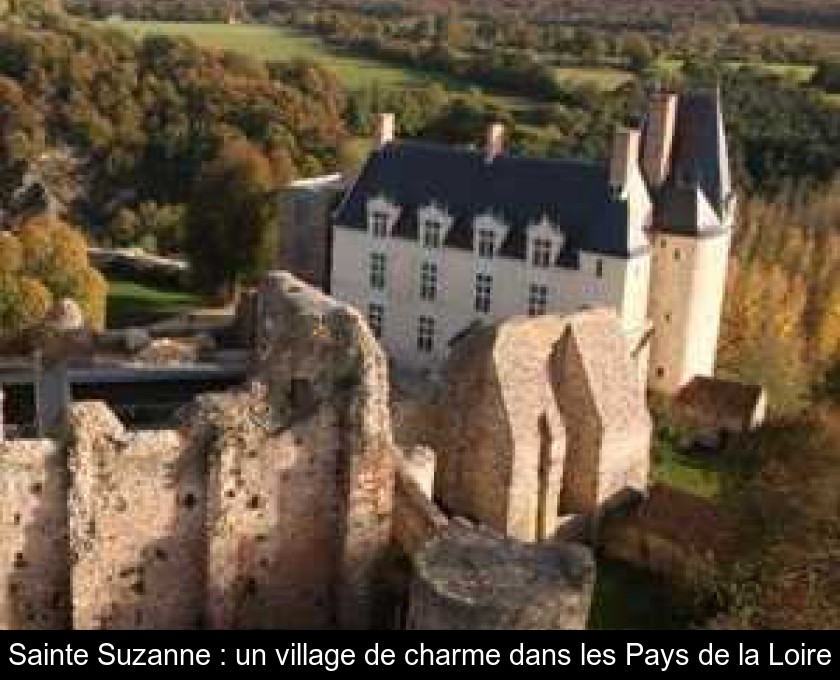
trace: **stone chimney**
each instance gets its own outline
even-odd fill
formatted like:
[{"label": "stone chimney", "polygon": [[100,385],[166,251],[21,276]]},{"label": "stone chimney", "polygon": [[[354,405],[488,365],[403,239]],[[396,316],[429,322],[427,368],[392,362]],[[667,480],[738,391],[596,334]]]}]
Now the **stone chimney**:
[{"label": "stone chimney", "polygon": [[499,123],[494,123],[488,126],[486,144],[486,159],[488,163],[493,161],[496,157],[502,154],[504,150],[505,128],[503,124]]},{"label": "stone chimney", "polygon": [[615,131],[610,167],[610,185],[617,191],[623,191],[633,173],[638,171],[639,166],[640,140],[641,136],[639,130],[620,127]]},{"label": "stone chimney", "polygon": [[375,141],[377,148],[381,149],[388,144],[394,141],[395,137],[396,121],[394,113],[383,113],[378,116],[377,122],[376,135]]},{"label": "stone chimney", "polygon": [[645,177],[652,189],[658,188],[663,184],[669,173],[672,147],[676,122],[678,98],[676,94],[661,91],[657,91],[652,95],[648,113],[643,148],[643,155],[642,166]]}]

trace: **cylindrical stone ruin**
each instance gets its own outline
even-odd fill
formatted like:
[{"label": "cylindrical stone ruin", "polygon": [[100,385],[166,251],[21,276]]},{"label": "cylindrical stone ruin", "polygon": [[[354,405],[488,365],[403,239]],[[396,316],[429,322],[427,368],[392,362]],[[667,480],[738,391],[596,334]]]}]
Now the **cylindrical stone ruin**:
[{"label": "cylindrical stone ruin", "polygon": [[522,630],[545,629],[582,629],[586,627],[595,578],[595,565],[591,551],[584,546],[573,543],[547,543],[527,544],[504,537],[487,529],[471,527],[457,520],[443,533],[429,542],[415,557],[415,572],[410,589],[407,627],[411,629],[515,629]]}]

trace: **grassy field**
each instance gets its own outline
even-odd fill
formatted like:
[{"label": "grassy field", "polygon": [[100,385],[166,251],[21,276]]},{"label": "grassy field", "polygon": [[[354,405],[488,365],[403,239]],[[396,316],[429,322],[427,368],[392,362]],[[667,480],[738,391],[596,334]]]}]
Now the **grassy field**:
[{"label": "grassy field", "polygon": [[748,68],[765,73],[774,75],[786,78],[798,84],[802,84],[810,81],[816,71],[816,67],[806,64],[767,63],[753,62],[741,62],[733,61],[728,63],[729,66],[735,68]]},{"label": "grassy field", "polygon": [[[408,86],[436,81],[455,89],[462,89],[467,86],[443,75],[404,68],[379,61],[342,53],[332,49],[317,38],[288,28],[262,25],[230,25],[224,24],[136,21],[104,21],[106,26],[123,30],[136,38],[154,34],[185,36],[205,47],[240,52],[262,60],[283,60],[302,58],[318,61],[334,71],[349,89],[358,89],[376,82],[386,86]],[[613,90],[633,77],[630,73],[614,68],[558,67],[555,71],[560,82],[592,85],[605,90]]]},{"label": "grassy field", "polygon": [[573,85],[590,85],[605,91],[612,91],[636,77],[632,73],[618,69],[605,67],[601,68],[595,67],[556,67],[555,73],[558,80],[562,83],[567,83]]},{"label": "grassy field", "polygon": [[805,43],[814,46],[836,58],[840,57],[840,31],[836,30],[815,28],[774,26],[759,24],[746,24],[738,27],[738,31],[749,37],[771,38],[780,39],[797,43]]},{"label": "grassy field", "polygon": [[107,304],[107,328],[122,328],[150,323],[185,310],[196,307],[200,304],[200,298],[187,292],[159,288],[131,281],[115,279],[109,281]]},{"label": "grassy field", "polygon": [[236,25],[201,23],[130,21],[108,21],[103,25],[122,30],[137,38],[155,34],[162,34],[188,37],[203,47],[239,52],[263,60],[288,60],[298,58],[306,58],[323,64],[335,72],[348,88],[357,89],[375,83],[387,86],[405,86],[434,80],[445,81],[443,77],[390,65],[374,60],[339,53],[332,50],[316,38],[286,28],[263,25]]},{"label": "grassy field", "polygon": [[717,498],[721,490],[722,470],[718,460],[712,458],[704,459],[698,455],[693,456],[659,448],[652,472],[653,481],[667,484],[685,492],[711,500]]},{"label": "grassy field", "polygon": [[[730,69],[747,68],[789,79],[797,84],[801,84],[810,80],[816,70],[814,66],[807,64],[794,64],[770,62],[744,61],[733,61],[725,62]],[[683,61],[676,59],[664,59],[659,62],[659,67],[666,73],[676,74],[682,69]]]}]

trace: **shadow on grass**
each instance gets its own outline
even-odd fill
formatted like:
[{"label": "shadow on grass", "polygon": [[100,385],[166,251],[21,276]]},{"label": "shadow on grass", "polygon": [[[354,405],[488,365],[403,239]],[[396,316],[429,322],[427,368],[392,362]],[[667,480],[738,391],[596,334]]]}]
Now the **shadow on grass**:
[{"label": "shadow on grass", "polygon": [[662,578],[628,564],[614,560],[598,559],[597,577],[588,627],[594,630],[667,630],[686,629],[692,624],[692,608],[686,603],[681,601],[670,586]]}]

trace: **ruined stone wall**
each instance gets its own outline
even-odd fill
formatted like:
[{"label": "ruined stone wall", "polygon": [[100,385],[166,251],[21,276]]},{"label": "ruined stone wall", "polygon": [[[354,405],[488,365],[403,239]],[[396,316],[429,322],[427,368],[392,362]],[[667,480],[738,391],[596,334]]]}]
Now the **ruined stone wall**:
[{"label": "ruined stone wall", "polygon": [[[288,624],[276,610],[271,620],[259,619],[261,624],[321,627],[327,621],[342,628],[363,628],[374,624],[379,606],[376,584],[391,541],[391,520],[394,495],[395,453],[388,407],[388,377],[384,354],[358,312],[327,297],[286,273],[268,275],[260,288],[257,351],[258,372],[266,393],[248,408],[220,408],[218,412],[229,414],[224,436],[211,447],[217,471],[211,475],[223,495],[211,503],[209,521],[211,532],[210,596],[231,604],[224,592],[260,593],[267,589],[273,602],[283,604],[281,593],[295,593]],[[275,534],[260,551],[247,547],[259,533],[271,526]],[[241,508],[256,496],[277,504],[274,509]],[[286,568],[272,569],[272,564],[285,559],[286,551],[295,556]],[[237,620],[230,612],[217,617],[213,606],[213,623]],[[238,477],[242,488],[230,498],[228,485]],[[244,564],[242,574],[230,575],[236,564]],[[265,558],[266,550],[276,557]]]},{"label": "ruined stone wall", "polygon": [[393,526],[393,537],[395,542],[405,555],[412,555],[422,548],[427,542],[439,534],[448,525],[448,520],[432,499],[430,477],[427,469],[418,470],[417,461],[403,460],[398,468],[396,476]]},{"label": "ruined stone wall", "polygon": [[463,630],[490,629],[582,629],[586,627],[595,578],[595,564],[590,550],[578,544],[549,542],[525,544],[484,529],[467,526],[456,520],[442,534],[428,543],[414,560],[416,571],[410,591],[407,627],[413,629],[440,629]]},{"label": "ruined stone wall", "polygon": [[259,292],[255,379],[248,390],[200,397],[177,430],[129,432],[102,403],[78,403],[69,412],[67,448],[48,442],[6,444],[0,451],[0,463],[9,469],[2,478],[9,490],[0,503],[0,530],[6,532],[5,626],[100,628],[190,628],[205,625],[220,628],[365,628],[377,625],[386,613],[385,565],[391,554],[396,450],[391,433],[386,362],[361,316],[286,274],[270,275]]},{"label": "ruined stone wall", "polygon": [[511,476],[510,452],[513,443],[508,421],[502,415],[504,408],[501,387],[492,367],[492,351],[495,335],[494,329],[482,329],[464,343],[455,347],[446,369],[446,390],[441,399],[442,427],[435,435],[433,447],[439,454],[435,485],[435,495],[449,512],[482,522],[503,532],[508,530],[507,522]]},{"label": "ruined stone wall", "polygon": [[439,449],[440,471],[435,492],[448,509],[486,524],[508,535],[527,541],[538,540],[552,535],[556,529],[558,500],[562,484],[566,443],[564,423],[551,388],[549,360],[553,346],[563,334],[567,321],[562,317],[549,316],[538,319],[513,319],[498,326],[480,330],[465,338],[455,347],[446,369],[446,390],[438,405],[440,426],[435,447]]},{"label": "ruined stone wall", "polygon": [[222,425],[219,437],[209,445],[210,486],[213,490],[208,502],[208,625],[214,628],[327,628],[336,626],[334,586],[337,575],[338,491],[336,469],[339,441],[337,414],[328,406],[321,407],[314,415],[284,431],[272,433],[264,401],[256,395],[232,395],[203,400],[202,409],[215,411],[215,417],[201,416],[209,422]]},{"label": "ruined stone wall", "polygon": [[616,333],[616,320],[607,311],[593,311],[572,317],[561,342],[557,344],[552,356],[552,384],[567,426],[568,446],[560,508],[561,513],[578,513],[596,515],[636,494],[643,494],[647,488],[652,423],[628,347],[621,334]]},{"label": "ruined stone wall", "polygon": [[593,509],[598,485],[598,469],[601,446],[601,426],[589,391],[588,380],[578,348],[567,334],[555,350],[552,362],[553,382],[557,395],[557,400],[568,424],[566,457],[559,508],[561,514],[587,513]]},{"label": "ruined stone wall", "polygon": [[191,628],[202,624],[205,553],[204,537],[205,483],[203,452],[184,445],[179,434],[173,431],[127,432],[107,407],[100,403],[78,403],[71,408],[72,439],[68,462],[71,472],[69,519],[72,553],[73,627],[78,629]]},{"label": "ruined stone wall", "polygon": [[[201,397],[181,416],[179,429],[129,432],[103,403],[79,403],[72,407],[64,443],[22,442],[0,445],[4,492],[0,505],[3,625],[11,627],[146,628],[380,628],[405,622],[412,560],[419,569],[412,586],[410,624],[418,628],[583,628],[591,596],[592,564],[588,552],[547,540],[531,547],[500,534],[526,541],[548,539],[556,522],[559,491],[569,483],[586,489],[585,502],[597,504],[610,490],[630,482],[643,450],[646,416],[638,388],[620,376],[635,375],[632,361],[621,353],[619,323],[612,315],[607,328],[572,317],[514,321],[473,334],[457,349],[444,394],[427,422],[444,424],[428,436],[434,449],[399,450],[393,442],[386,358],[359,313],[280,272],[267,277],[256,298],[255,373],[247,389]],[[498,533],[450,521],[432,499],[433,481],[447,508],[494,527]],[[584,446],[583,454],[565,457],[567,428],[570,447]]]},{"label": "ruined stone wall", "polygon": [[506,324],[499,329],[494,355],[494,364],[502,390],[505,410],[513,438],[511,479],[507,521],[510,535],[525,540],[538,540],[553,535],[557,525],[558,503],[562,483],[566,446],[565,426],[557,405],[550,381],[549,360],[552,349],[567,322],[562,317],[547,316],[536,319],[522,319]]},{"label": "ruined stone wall", "polygon": [[70,565],[68,560],[67,517],[67,475],[63,456],[57,444],[46,440],[18,440],[0,443],[0,629],[48,629],[67,628],[70,624]]}]

